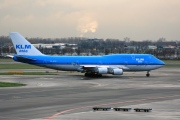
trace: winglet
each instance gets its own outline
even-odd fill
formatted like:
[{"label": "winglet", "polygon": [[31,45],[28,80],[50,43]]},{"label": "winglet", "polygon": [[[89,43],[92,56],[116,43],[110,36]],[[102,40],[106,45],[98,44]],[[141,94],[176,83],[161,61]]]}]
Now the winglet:
[{"label": "winglet", "polygon": [[17,32],[10,32],[9,35],[10,33],[10,37],[13,43],[15,49],[18,55],[36,55],[34,56],[41,55],[45,55],[43,54],[37,49],[29,42],[21,35]]}]

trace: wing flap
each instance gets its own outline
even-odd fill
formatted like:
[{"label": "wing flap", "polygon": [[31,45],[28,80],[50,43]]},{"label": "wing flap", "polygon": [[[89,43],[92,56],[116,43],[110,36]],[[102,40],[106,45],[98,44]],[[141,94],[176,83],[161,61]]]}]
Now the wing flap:
[{"label": "wing flap", "polygon": [[109,68],[109,66],[96,65],[80,65],[83,69],[94,68]]},{"label": "wing flap", "polygon": [[116,67],[118,66],[111,67],[113,66],[110,66],[106,65],[108,66],[104,65],[79,65],[83,68],[81,69],[87,69],[85,70],[96,68],[110,68],[115,69],[115,68],[128,70],[129,68],[123,65]]},{"label": "wing flap", "polygon": [[109,66],[96,65],[80,65],[80,66],[88,68],[97,67],[99,67],[104,68],[104,67],[108,68]]}]

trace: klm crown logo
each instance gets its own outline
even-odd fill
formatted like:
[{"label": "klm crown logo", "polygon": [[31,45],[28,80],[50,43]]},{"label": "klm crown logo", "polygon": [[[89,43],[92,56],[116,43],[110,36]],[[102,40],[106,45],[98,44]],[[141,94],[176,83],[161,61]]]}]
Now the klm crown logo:
[{"label": "klm crown logo", "polygon": [[136,58],[136,60],[139,64],[140,63],[144,62],[144,58]]}]

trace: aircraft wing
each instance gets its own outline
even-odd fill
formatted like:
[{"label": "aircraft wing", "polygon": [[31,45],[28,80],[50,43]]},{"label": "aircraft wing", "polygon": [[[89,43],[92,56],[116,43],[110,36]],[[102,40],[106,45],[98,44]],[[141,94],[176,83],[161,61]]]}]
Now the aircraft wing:
[{"label": "aircraft wing", "polygon": [[[102,72],[102,68],[104,73],[104,70],[106,74],[107,72],[107,71],[109,67],[110,66],[96,65],[79,65],[81,66],[80,70],[88,72],[86,71],[95,72],[96,72],[101,70]],[[99,73],[101,73],[100,71]]]},{"label": "aircraft wing", "polygon": [[106,71],[109,67],[110,69],[110,66],[96,65],[80,65],[82,70],[85,71],[91,71],[95,72],[99,70],[100,69],[106,69]]},{"label": "aircraft wing", "polygon": [[80,65],[83,69],[94,68],[109,68],[109,66],[96,65]]},{"label": "aircraft wing", "polygon": [[110,67],[112,66],[106,65],[84,65],[80,66],[83,67],[81,69],[85,72],[87,73],[84,75],[88,75],[88,72],[94,72],[100,74],[107,74],[108,73],[116,75],[122,75],[123,73],[123,69],[118,67],[119,66]]},{"label": "aircraft wing", "polygon": [[117,66],[112,67],[107,65],[80,65],[81,67],[81,69],[88,70],[95,70],[97,68],[106,68],[109,69],[107,68],[113,69],[117,69],[115,68],[119,69],[128,70],[130,69],[128,67],[123,65]]}]

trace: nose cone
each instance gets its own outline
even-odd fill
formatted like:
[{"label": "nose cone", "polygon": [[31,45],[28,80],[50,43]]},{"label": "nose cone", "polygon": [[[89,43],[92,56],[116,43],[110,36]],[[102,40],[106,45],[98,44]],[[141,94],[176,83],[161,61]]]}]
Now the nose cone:
[{"label": "nose cone", "polygon": [[164,66],[165,64],[163,61],[159,60],[159,64]]},{"label": "nose cone", "polygon": [[158,59],[157,66],[159,68],[164,66],[166,64],[164,62]]},{"label": "nose cone", "polygon": [[164,65],[166,64],[162,61],[161,60],[162,65]]}]

